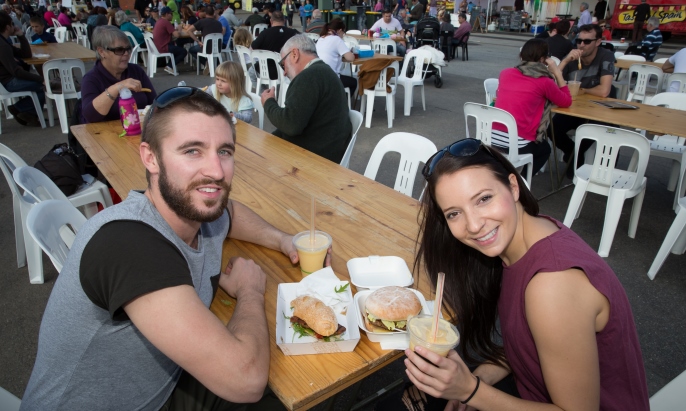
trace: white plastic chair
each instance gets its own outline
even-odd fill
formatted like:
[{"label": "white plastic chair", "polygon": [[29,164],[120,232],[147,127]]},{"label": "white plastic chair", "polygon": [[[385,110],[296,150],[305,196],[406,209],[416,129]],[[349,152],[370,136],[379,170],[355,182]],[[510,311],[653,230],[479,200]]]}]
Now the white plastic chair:
[{"label": "white plastic chair", "polygon": [[252,51],[248,48],[244,46],[236,45],[236,52],[238,56],[240,64],[243,69],[245,77],[245,87],[248,92],[252,92],[253,88],[253,85],[249,75],[249,70],[247,64],[246,55],[251,65],[253,63],[252,56]]},{"label": "white plastic chair", "polygon": [[256,39],[262,31],[266,30],[268,27],[268,25],[266,24],[255,24],[253,27],[252,32],[253,38]]},{"label": "white plastic chair", "polygon": [[[629,84],[631,80],[630,76],[627,75],[628,70],[624,71],[621,76],[619,74],[622,69],[618,69],[617,73],[618,75],[617,80],[613,81],[613,85],[618,86],[618,98],[622,99],[626,98],[627,90]],[[624,55],[616,59],[619,63],[620,60],[626,60],[634,62],[646,62],[645,57],[638,55]]]},{"label": "white plastic chair", "polygon": [[668,58],[662,58],[654,60],[654,63],[658,63],[663,64],[668,61]]},{"label": "white plastic chair", "polygon": [[58,43],[64,43],[67,39],[67,28],[65,27],[57,27],[54,34],[56,39]]},{"label": "white plastic chair", "polygon": [[315,33],[309,33],[305,32],[307,33],[302,33],[304,34],[316,43],[319,39],[320,38],[319,34]]},{"label": "white plastic chair", "polygon": [[532,184],[533,154],[519,154],[518,139],[518,131],[516,122],[513,116],[505,110],[476,103],[468,102],[464,104],[464,111],[466,131],[466,137],[470,138],[468,122],[469,117],[474,117],[476,121],[476,127],[475,138],[481,141],[488,146],[491,147],[491,135],[493,123],[500,123],[506,127],[509,137],[509,144],[507,158],[517,170],[527,165],[527,171],[525,179],[530,188]]},{"label": "white plastic chair", "polygon": [[76,84],[74,78],[74,70],[80,70],[82,78],[86,72],[83,60],[70,58],[68,59],[57,59],[47,61],[43,66],[43,77],[49,80],[51,71],[57,71],[62,87],[60,92],[53,91],[49,81],[46,81],[45,87],[46,89],[45,93],[48,113],[50,126],[54,126],[54,121],[52,113],[52,105],[51,100],[55,100],[57,111],[61,126],[61,130],[63,134],[68,134],[69,120],[67,113],[66,104],[66,99],[77,99],[81,98],[81,91],[76,89]]},{"label": "white plastic chair", "polygon": [[686,93],[686,73],[671,73],[668,78],[669,79],[665,78],[664,82],[666,85],[667,90],[670,90],[671,84],[676,82],[678,87],[677,93]]},{"label": "white plastic chair", "polygon": [[495,99],[497,91],[499,84],[499,79],[495,78],[489,78],[484,80],[484,87],[486,95],[486,105],[491,105]]},{"label": "white plastic chair", "polygon": [[[252,50],[251,57],[259,63],[259,72],[257,72],[257,82],[255,92],[259,93],[261,89],[261,85],[265,84],[268,88],[275,87],[275,97],[280,106],[282,104],[282,100],[285,99],[284,82],[284,73],[278,63],[280,60],[280,54],[278,53],[266,50]],[[270,79],[268,67],[269,66],[268,61],[272,60],[277,69],[277,79]]]},{"label": "white plastic chair", "polygon": [[0,387],[0,408],[4,411],[19,411],[20,406],[21,404],[21,400],[9,392],[4,389],[5,388]]},{"label": "white plastic chair", "polygon": [[[7,101],[16,98],[31,97],[33,101],[35,110],[40,122],[42,128],[46,128],[46,126],[42,108],[36,92],[30,91],[26,91],[10,92],[3,86],[5,85],[0,84],[0,100]],[[0,134],[1,132],[1,126],[0,128]]]},{"label": "white plastic chair", "polygon": [[[423,70],[424,63],[430,63],[432,54],[428,51],[420,49],[413,49],[407,53],[404,59],[403,66],[400,74],[396,81],[398,85],[404,87],[404,116],[410,116],[413,103],[413,91],[415,87],[419,87],[421,91],[422,102],[423,110],[426,111],[424,86],[424,82],[427,71]],[[407,77],[407,69],[413,64],[414,66],[414,72],[412,77]]]},{"label": "white plastic chair", "polygon": [[[683,181],[686,170],[686,138],[682,137],[667,135],[655,136],[650,142],[650,155],[653,156],[667,158],[672,160],[672,165],[669,182],[667,187],[669,191],[675,191],[673,208],[677,209],[677,203],[680,197],[684,196],[684,188]],[[649,104],[655,106],[663,106],[668,108],[686,111],[686,94],[680,93],[661,93],[656,95],[650,100]],[[641,133],[645,134],[645,130]]]},{"label": "white plastic chair", "polygon": [[164,57],[170,60],[174,71],[174,73],[178,74],[175,63],[174,58],[172,53],[160,53],[156,47],[154,43],[153,38],[151,33],[144,33],[144,37],[148,52],[148,77],[153,78],[155,73],[157,69],[157,59],[160,57]]},{"label": "white plastic chair", "polygon": [[72,23],[72,26],[75,30],[77,38],[76,37],[76,42],[89,49],[90,49],[90,44],[87,33],[87,28],[85,24],[81,23]]},{"label": "white plastic chair", "polygon": [[634,101],[648,103],[650,99],[646,92],[649,87],[649,83],[652,77],[655,77],[657,81],[656,90],[662,90],[663,73],[664,74],[660,68],[651,65],[639,64],[632,64],[627,77],[630,82],[634,74],[636,74],[636,82],[633,89],[630,88],[628,92],[627,101]]},{"label": "white plastic chair", "polygon": [[391,152],[397,152],[401,154],[400,162],[394,186],[394,190],[398,191],[411,197],[416,176],[420,163],[425,163],[437,150],[435,144],[426,138],[416,134],[401,132],[396,132],[387,135],[381,139],[374,149],[363,175],[371,179],[375,179],[381,162],[386,153]]},{"label": "white plastic chair", "polygon": [[359,47],[359,42],[356,38],[345,35],[343,38],[344,43],[345,43],[348,48],[348,49],[352,49],[354,47]]},{"label": "white plastic chair", "polygon": [[[397,43],[394,41],[396,40],[379,38],[372,40],[371,45],[373,50],[377,53],[386,55],[390,55],[397,56]],[[389,54],[388,47],[391,47],[391,51]]]},{"label": "white plastic chair", "polygon": [[197,75],[200,75],[200,57],[206,57],[206,62],[209,66],[210,77],[214,77],[215,65],[215,59],[218,59],[220,65],[223,61],[222,52],[222,40],[223,36],[221,33],[207,34],[203,39],[203,50],[197,53],[196,58]]},{"label": "white plastic chair", "polygon": [[63,25],[59,22],[60,21],[54,18],[51,18],[53,25],[54,28],[61,28],[62,26]]},{"label": "white plastic chair", "polygon": [[614,52],[615,60],[621,59],[620,58],[625,55],[624,53],[619,51],[616,51]]},{"label": "white plastic chair", "polygon": [[48,256],[59,273],[62,269],[76,234],[87,220],[69,201],[61,200],[45,200],[32,207],[27,216],[27,228],[33,239]]},{"label": "white plastic chair", "polygon": [[556,64],[557,65],[559,66],[560,65],[560,61],[559,58],[558,58],[554,56],[550,56],[550,60],[551,58]]},{"label": "white plastic chair", "polygon": [[381,71],[377,82],[375,85],[374,89],[367,89],[363,91],[363,95],[361,101],[361,112],[364,113],[366,109],[366,118],[365,127],[370,128],[371,124],[374,102],[375,97],[381,96],[386,98],[386,107],[388,123],[388,128],[392,128],[393,120],[395,117],[395,103],[396,85],[388,82],[388,87],[392,88],[390,92],[387,91],[387,76],[391,68],[390,66]]},{"label": "white plastic chair", "polygon": [[[678,202],[678,212],[676,217],[665,237],[665,238],[655,258],[648,271],[648,277],[653,280],[668,256],[670,252],[679,255],[683,255],[686,250],[686,197],[682,197]],[[660,391],[651,398],[651,409],[658,409],[653,407],[653,398],[656,398],[662,392]],[[682,398],[680,402],[680,408],[686,402],[686,398]],[[686,378],[681,385],[683,385],[682,390],[686,387]],[[658,408],[661,409],[677,409],[675,408]],[[678,378],[684,377],[685,373]]]},{"label": "white plastic chair", "polygon": [[[575,153],[578,157],[581,140],[587,139],[594,140],[596,146],[595,157],[592,164],[585,164],[575,170],[574,182],[575,186],[563,223],[570,228],[574,220],[578,217],[584,202],[587,192],[608,196],[604,223],[598,253],[602,257],[608,257],[625,199],[634,197],[628,233],[630,238],[634,239],[647,183],[645,173],[650,153],[650,143],[646,138],[638,133],[617,128],[598,125],[585,124],[576,129]],[[636,171],[627,171],[615,168],[620,147],[628,147],[637,151],[637,162]]]},{"label": "white plastic chair", "polygon": [[346,30],[346,34],[351,35],[360,35],[362,34],[360,30],[348,30],[347,32]]},{"label": "white plastic chair", "polygon": [[651,411],[683,411],[686,400],[686,370],[666,385],[651,397],[649,401]]},{"label": "white plastic chair", "polygon": [[352,124],[352,128],[353,132],[352,137],[345,152],[340,164],[341,165],[346,168],[349,168],[349,164],[352,152],[356,141],[357,135],[363,121],[363,116],[359,111],[349,110],[349,118]]},{"label": "white plastic chair", "polygon": [[254,108],[255,111],[258,112],[259,124],[259,128],[263,130],[264,128],[264,110],[263,105],[262,105],[260,96],[249,91],[248,90],[248,94],[253,102]]},{"label": "white plastic chair", "polygon": [[139,53],[144,65],[147,65],[146,57],[147,49],[140,47],[146,43],[138,44],[138,43],[133,34],[127,31],[124,31],[124,34],[128,37],[133,48],[129,62],[134,64],[138,64],[138,57]]}]

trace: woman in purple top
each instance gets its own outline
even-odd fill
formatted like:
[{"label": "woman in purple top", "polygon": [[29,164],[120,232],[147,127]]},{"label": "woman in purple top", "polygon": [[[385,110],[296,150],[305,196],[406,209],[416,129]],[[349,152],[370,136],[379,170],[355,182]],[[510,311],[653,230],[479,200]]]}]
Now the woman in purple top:
[{"label": "woman in purple top", "polygon": [[[610,267],[580,237],[556,220],[539,214],[538,204],[513,166],[498,152],[473,139],[463,139],[441,150],[428,160],[423,172],[428,184],[422,205],[422,219],[416,267],[425,266],[433,285],[439,272],[445,272],[444,310],[461,330],[460,347],[466,362],[475,363],[479,357],[483,363],[471,372],[455,350],[445,358],[420,347],[406,351],[407,374],[416,388],[431,396],[447,400],[446,410],[465,409],[464,404],[476,409],[597,410],[649,410],[648,395],[642,357],[631,309],[624,289]],[[496,389],[493,384],[514,373],[519,398]],[[498,318],[501,326],[503,346],[493,341]]]},{"label": "woman in purple top", "polygon": [[[96,52],[97,61],[92,69],[83,78],[81,92],[82,96],[81,111],[81,122],[85,124],[119,119],[118,104],[119,93],[122,88],[127,88],[131,90],[136,101],[138,108],[141,109],[153,103],[156,93],[150,80],[144,70],[139,65],[128,63],[132,49],[131,44],[124,32],[113,26],[99,26],[93,32],[92,45]],[[142,92],[143,88],[151,89],[151,92]]]}]

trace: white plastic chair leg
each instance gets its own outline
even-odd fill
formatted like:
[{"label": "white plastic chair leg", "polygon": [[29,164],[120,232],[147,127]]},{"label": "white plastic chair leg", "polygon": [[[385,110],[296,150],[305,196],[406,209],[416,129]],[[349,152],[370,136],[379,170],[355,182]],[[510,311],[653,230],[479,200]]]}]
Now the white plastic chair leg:
[{"label": "white plastic chair leg", "polygon": [[646,187],[647,184],[644,184],[643,188],[639,194],[634,197],[633,201],[629,227],[628,234],[630,238],[635,238],[635,236],[644,198],[645,197]]},{"label": "white plastic chair leg", "polygon": [[672,160],[672,165],[671,167],[669,180],[667,186],[668,191],[673,192],[676,188],[677,183],[679,176],[679,172],[680,166],[679,161],[675,160]]},{"label": "white plastic chair leg", "polygon": [[365,125],[366,129],[371,127],[371,123],[373,110],[374,100],[374,96],[366,93],[365,94],[363,98],[363,104],[367,103],[366,104],[366,114]]},{"label": "white plastic chair leg", "polygon": [[423,84],[420,86],[421,90],[422,102],[423,110],[426,111],[425,96],[425,88]]},{"label": "white plastic chair leg", "polygon": [[625,200],[624,196],[614,190],[610,190],[607,201],[605,217],[598,253],[602,257],[608,257],[609,253],[616,231],[621,213],[621,210]]},{"label": "white plastic chair leg", "polygon": [[46,109],[48,116],[48,126],[53,127],[55,123],[54,117],[53,106],[53,101],[49,98],[46,97]]},{"label": "white plastic chair leg", "polygon": [[563,224],[568,227],[571,228],[574,220],[578,217],[581,207],[582,207],[585,194],[585,188],[586,184],[582,181],[578,181],[574,189],[572,196],[569,201],[569,205],[564,219]]},{"label": "white plastic chair leg", "polygon": [[34,106],[37,115],[42,128],[46,128],[45,120],[44,117],[43,113],[43,109],[40,105],[40,103],[37,97],[38,96],[34,94],[35,98],[33,98]]},{"label": "white plastic chair leg", "polygon": [[676,185],[673,206],[673,208],[677,213],[679,208],[678,202],[679,198],[684,197],[684,186],[683,182],[684,178],[684,174],[686,173],[686,155],[682,155],[682,159],[680,163]]},{"label": "white plastic chair leg", "polygon": [[392,128],[394,116],[394,96],[391,94],[387,94],[386,99],[386,103],[388,122],[388,128]]},{"label": "white plastic chair leg", "polygon": [[406,116],[410,116],[413,99],[413,87],[411,86],[406,86],[408,87],[404,87],[404,115]]},{"label": "white plastic chair leg", "polygon": [[648,271],[648,277],[653,280],[665,261],[670,252],[677,254],[683,254],[686,243],[686,209],[682,208],[681,207],[665,238],[653,262]]},{"label": "white plastic chair leg", "polygon": [[17,260],[17,264],[18,268],[24,267],[27,263],[26,259],[26,255],[23,224],[22,223],[22,217],[21,202],[18,197],[13,197],[14,225],[15,233],[15,237]]},{"label": "white plastic chair leg", "polygon": [[[22,224],[22,226],[26,256],[29,274],[29,279],[31,284],[40,284],[44,283],[42,256],[42,251],[39,245],[34,241],[29,232],[26,224]],[[22,206],[22,220],[25,221],[30,210],[30,206]]]},{"label": "white plastic chair leg", "polygon": [[57,109],[58,117],[60,122],[61,130],[63,134],[68,134],[68,119],[66,109],[66,103],[63,95],[59,94],[55,94],[55,104]]}]

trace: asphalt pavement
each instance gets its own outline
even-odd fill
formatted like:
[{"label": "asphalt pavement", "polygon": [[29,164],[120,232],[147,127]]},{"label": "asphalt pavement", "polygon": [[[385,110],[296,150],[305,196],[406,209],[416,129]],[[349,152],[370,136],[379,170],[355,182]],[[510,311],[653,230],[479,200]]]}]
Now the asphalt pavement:
[{"label": "asphalt pavement", "polygon": [[[654,393],[686,368],[686,322],[686,278],[682,264],[686,263],[683,256],[670,255],[654,281],[649,280],[646,274],[675,216],[671,208],[673,196],[666,188],[670,166],[667,160],[652,157],[647,171],[648,185],[636,236],[633,240],[627,235],[632,199],[625,202],[607,263],[613,268],[624,287],[631,303],[642,349],[650,394]],[[422,110],[420,98],[416,89],[411,115],[403,116],[403,89],[396,95],[396,117],[391,130],[387,128],[384,103],[377,98],[371,128],[361,127],[350,164],[352,170],[362,173],[376,143],[387,134],[400,131],[416,133],[429,138],[440,148],[466,136],[462,107],[465,102],[485,102],[483,79],[497,77],[500,71],[517,63],[519,47],[532,35],[501,33],[485,34],[473,33],[469,45],[469,61],[453,60],[443,70],[443,88],[435,88],[432,80],[425,81],[426,110]],[[21,397],[28,381],[35,359],[40,321],[50,292],[58,275],[48,258],[44,258],[45,285],[29,285],[27,267],[17,268],[11,192],[5,182],[0,182],[0,306],[0,386]],[[61,134],[58,125],[45,129],[24,127],[6,118],[4,111],[0,116],[0,142],[14,150],[30,164],[35,164],[54,144],[66,141],[66,135]],[[578,219],[571,228],[593,247],[598,248],[605,211],[606,197],[589,194]],[[404,368],[401,360],[365,379],[359,392],[346,389],[333,405],[334,410],[344,409],[345,404],[358,402],[404,376]],[[533,193],[540,201],[541,212],[560,220],[564,218],[573,187],[551,194],[550,174],[546,170],[533,178]],[[210,85],[213,80],[207,76],[197,76],[194,69],[185,64],[180,67],[181,75],[175,78],[160,69],[152,81],[158,93],[183,81],[192,86]],[[377,180],[392,187],[399,160],[399,155],[390,155],[383,160]],[[667,57],[683,47],[677,40],[664,46],[657,57]],[[421,190],[421,175],[415,184],[415,198]],[[265,130],[271,131],[275,129],[265,118]],[[628,157],[622,156],[621,163],[628,164]],[[314,409],[323,410],[327,405],[320,405]],[[257,126],[257,114],[252,124]]]}]

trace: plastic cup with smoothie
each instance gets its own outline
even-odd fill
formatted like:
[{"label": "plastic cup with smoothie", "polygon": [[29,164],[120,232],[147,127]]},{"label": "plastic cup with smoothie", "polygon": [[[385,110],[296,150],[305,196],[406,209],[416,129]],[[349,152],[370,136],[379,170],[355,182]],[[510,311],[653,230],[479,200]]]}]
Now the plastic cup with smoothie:
[{"label": "plastic cup with smoothie", "polygon": [[293,238],[293,243],[297,250],[300,262],[301,272],[304,277],[318,270],[323,268],[324,262],[328,249],[333,241],[330,235],[321,231],[315,231],[315,237],[313,242],[310,238],[310,230],[296,234]]},{"label": "plastic cup with smoothie", "polygon": [[581,82],[579,81],[575,81],[571,80],[567,82],[567,83],[571,96],[573,100],[576,99],[580,89],[580,86]]},{"label": "plastic cup with smoothie", "polygon": [[459,342],[459,333],[456,327],[447,321],[439,318],[439,323],[437,335],[435,342],[431,342],[431,334],[433,322],[433,316],[429,315],[419,315],[408,318],[407,327],[410,338],[410,344],[409,348],[413,351],[416,346],[421,346],[441,356],[446,357],[449,351],[457,346]]}]

